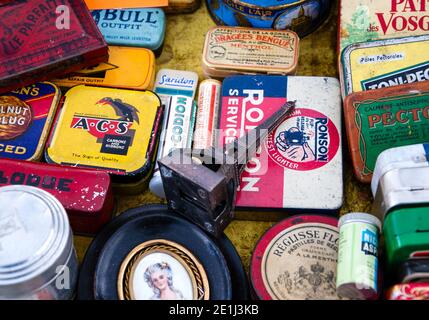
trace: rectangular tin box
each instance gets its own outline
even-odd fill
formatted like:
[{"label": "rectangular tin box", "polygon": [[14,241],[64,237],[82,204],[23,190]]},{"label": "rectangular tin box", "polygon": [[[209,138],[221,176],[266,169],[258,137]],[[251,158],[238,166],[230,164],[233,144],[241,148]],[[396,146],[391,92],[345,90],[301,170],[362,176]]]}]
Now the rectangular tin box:
[{"label": "rectangular tin box", "polygon": [[139,183],[144,179],[148,179],[152,172],[154,159],[159,136],[162,113],[161,103],[157,95],[149,91],[140,91],[83,86],[76,86],[65,94],[64,101],[49,139],[45,155],[47,162],[84,168],[94,168],[110,173],[114,183],[127,184]]},{"label": "rectangular tin box", "polygon": [[[241,183],[236,202],[238,210],[250,210],[259,212],[237,212],[237,217],[249,219],[271,219],[274,210],[288,209],[287,213],[302,211],[335,212],[340,208],[343,202],[343,182],[341,136],[341,102],[338,80],[332,78],[312,77],[260,76],[232,76],[226,78],[223,83],[218,127],[220,130],[217,142],[219,146],[231,142],[259,124],[271,115],[287,101],[296,101],[296,108],[287,120],[282,123],[274,132],[270,133],[255,157],[247,165],[241,177]],[[263,210],[271,210],[270,214],[264,213]]]},{"label": "rectangular tin box", "polygon": [[429,142],[429,82],[422,82],[394,87],[351,94],[345,100],[344,105],[345,123],[355,175],[361,182],[370,183],[378,155],[383,151],[390,148],[419,143]]},{"label": "rectangular tin box", "polygon": [[351,44],[373,40],[413,36],[426,34],[429,30],[429,2],[420,0],[340,0],[339,8],[338,43],[339,48],[338,53],[341,53],[344,48]]},{"label": "rectangular tin box", "polygon": [[165,36],[166,26],[166,18],[164,12],[161,8],[137,8],[135,9],[125,9],[119,10],[115,9],[99,10],[93,10],[91,13],[97,25],[106,41],[109,45],[124,46],[141,47],[153,50],[156,56],[161,54],[163,44]]},{"label": "rectangular tin box", "polygon": [[429,146],[428,142],[423,144],[407,145],[405,146],[387,149],[381,153],[377,158],[375,167],[371,183],[371,188],[374,199],[375,197],[379,182],[382,176],[389,171],[393,169],[399,168],[422,167],[429,167]]},{"label": "rectangular tin box", "polygon": [[0,158],[7,158],[21,160],[36,161],[40,161],[42,157],[46,141],[54,119],[61,94],[59,90],[54,84],[47,82],[41,82],[11,91],[0,96]]},{"label": "rectangular tin box", "polygon": [[386,296],[387,300],[429,300],[429,283],[410,283],[408,284],[404,284],[396,285],[391,288],[387,291]]},{"label": "rectangular tin box", "polygon": [[269,30],[248,28],[228,27],[219,26],[211,28],[207,33],[206,36],[202,59],[203,73],[208,77],[222,78],[229,75],[242,73],[253,74],[257,73],[268,74],[294,74],[297,68],[299,51],[299,38],[294,32],[290,31]]},{"label": "rectangular tin box", "polygon": [[69,88],[80,84],[97,86],[129,89],[142,90],[151,89],[153,85],[155,74],[155,58],[154,54],[151,50],[143,48],[136,48],[116,46],[109,46],[109,61],[102,63],[95,66],[77,71],[71,74],[66,78],[54,80],[55,83],[61,87]]},{"label": "rectangular tin box", "polygon": [[114,207],[114,201],[110,179],[109,175],[103,171],[80,169],[39,163],[34,163],[14,160],[0,159],[0,186],[13,185],[27,185],[40,188],[54,195],[61,203],[67,211],[70,223],[74,232],[80,234],[95,235],[105,223],[111,219]]},{"label": "rectangular tin box", "polygon": [[[108,56],[107,46],[100,32],[96,26],[83,0],[64,0],[60,2],[48,0],[33,0],[31,1],[13,1],[0,7],[0,93],[5,92],[40,81],[54,78],[107,60]],[[64,19],[65,7],[69,15],[69,19]]]},{"label": "rectangular tin box", "polygon": [[403,84],[419,82],[429,80],[429,35],[372,41],[361,43],[353,44],[344,49],[341,55],[341,67],[339,71],[343,92],[343,97],[355,92],[371,90],[395,86]]}]

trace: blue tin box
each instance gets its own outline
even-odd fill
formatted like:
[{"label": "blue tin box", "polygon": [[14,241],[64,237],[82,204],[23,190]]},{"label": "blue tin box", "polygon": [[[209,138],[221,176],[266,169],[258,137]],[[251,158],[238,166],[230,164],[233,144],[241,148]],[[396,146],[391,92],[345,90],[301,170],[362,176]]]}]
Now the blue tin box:
[{"label": "blue tin box", "polygon": [[274,29],[283,30],[288,29],[296,32],[301,37],[307,35],[315,30],[329,15],[330,9],[334,1],[330,0],[247,0],[243,1],[235,0],[206,0],[208,9],[213,19],[218,25],[237,26]]},{"label": "blue tin box", "polygon": [[115,9],[93,10],[92,15],[97,25],[108,44],[112,45],[141,47],[153,50],[156,56],[161,53],[166,31],[166,17],[164,11],[160,8],[138,8],[136,9]]}]

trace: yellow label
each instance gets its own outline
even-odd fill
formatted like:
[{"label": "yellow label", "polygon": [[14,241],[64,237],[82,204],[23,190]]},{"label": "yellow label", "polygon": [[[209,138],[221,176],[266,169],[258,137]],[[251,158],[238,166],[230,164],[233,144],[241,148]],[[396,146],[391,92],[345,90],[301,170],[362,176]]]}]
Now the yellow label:
[{"label": "yellow label", "polygon": [[420,40],[409,38],[409,42],[405,43],[398,43],[398,39],[384,45],[378,45],[371,47],[356,47],[350,51],[346,50],[344,57],[346,94],[363,91],[377,89],[415,82],[429,80],[429,40],[427,36],[424,41],[420,36]]},{"label": "yellow label", "polygon": [[140,172],[151,159],[147,149],[153,144],[152,130],[157,119],[161,100],[151,91],[137,91],[92,87],[78,86],[71,89],[66,93],[64,104],[58,119],[47,151],[48,161],[60,164],[68,164],[87,167],[96,167],[106,169],[111,172],[122,174],[134,174]]},{"label": "yellow label", "polygon": [[98,65],[75,72],[68,78],[53,80],[58,85],[64,87],[70,87],[81,84],[121,88],[138,89],[136,90],[152,89],[155,74],[154,70],[155,66],[155,60],[154,53],[150,50],[142,48],[131,48],[125,47],[109,46],[109,59],[107,63],[102,63]]}]

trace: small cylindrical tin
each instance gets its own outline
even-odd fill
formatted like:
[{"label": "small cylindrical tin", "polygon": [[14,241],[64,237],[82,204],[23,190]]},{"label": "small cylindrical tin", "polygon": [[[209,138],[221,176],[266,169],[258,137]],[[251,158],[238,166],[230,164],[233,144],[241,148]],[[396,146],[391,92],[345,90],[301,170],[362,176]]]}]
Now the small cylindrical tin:
[{"label": "small cylindrical tin", "polygon": [[78,261],[73,245],[73,239],[65,209],[55,197],[43,190],[28,186],[8,186],[0,188],[0,299],[51,300],[64,300],[73,298],[78,274]]},{"label": "small cylindrical tin", "polygon": [[422,144],[418,144],[386,149],[385,151],[381,152],[377,158],[371,182],[371,188],[374,199],[375,199],[380,179],[384,176],[383,175],[391,170],[399,168],[420,167],[429,167],[429,143],[424,143]]},{"label": "small cylindrical tin", "polygon": [[381,222],[375,216],[365,213],[350,213],[341,217],[338,224],[340,235],[338,254],[337,277],[336,285],[338,294],[343,297],[352,299],[371,300],[378,298],[378,251],[379,235],[381,227]]},{"label": "small cylindrical tin", "polygon": [[163,44],[165,35],[166,25],[166,18],[162,8],[135,8],[133,9],[116,9],[94,10],[91,13],[98,27],[109,45],[141,47],[152,50],[157,56],[161,54]]},{"label": "small cylindrical tin", "polygon": [[214,21],[219,25],[237,26],[283,30],[288,29],[296,32],[302,37],[316,30],[329,15],[331,6],[334,1],[330,0],[206,0],[208,9]]},{"label": "small cylindrical tin", "polygon": [[220,104],[221,86],[221,82],[211,79],[206,79],[199,84],[198,108],[195,129],[193,147],[195,149],[205,149],[214,145],[214,130],[218,121]]},{"label": "small cylindrical tin", "polygon": [[389,300],[429,300],[429,283],[410,283],[404,284],[396,285],[389,289],[386,294],[386,299]]},{"label": "small cylindrical tin", "polygon": [[252,74],[260,73],[265,74],[294,74],[297,68],[299,51],[299,39],[295,32],[289,31],[268,30],[260,29],[218,26],[211,28],[206,35],[202,61],[203,73],[208,77],[221,78],[231,75],[243,73]]}]

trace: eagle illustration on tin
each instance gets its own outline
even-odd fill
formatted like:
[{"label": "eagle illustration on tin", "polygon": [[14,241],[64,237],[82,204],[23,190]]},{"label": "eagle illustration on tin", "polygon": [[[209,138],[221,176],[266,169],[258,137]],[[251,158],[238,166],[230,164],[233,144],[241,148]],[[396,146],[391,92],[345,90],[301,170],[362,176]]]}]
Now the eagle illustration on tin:
[{"label": "eagle illustration on tin", "polygon": [[116,98],[117,99],[113,99],[109,97],[105,97],[98,101],[97,104],[102,105],[110,105],[114,110],[116,114],[116,115],[121,117],[120,121],[134,122],[134,121],[138,124],[140,124],[138,115],[139,111],[133,106],[129,104],[124,102],[120,99]]}]

